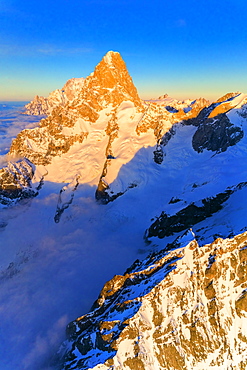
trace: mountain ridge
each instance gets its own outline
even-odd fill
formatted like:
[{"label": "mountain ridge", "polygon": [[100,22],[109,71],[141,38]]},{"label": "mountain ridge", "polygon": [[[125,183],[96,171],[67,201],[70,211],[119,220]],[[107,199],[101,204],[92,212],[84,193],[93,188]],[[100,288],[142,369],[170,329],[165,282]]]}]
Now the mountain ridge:
[{"label": "mountain ridge", "polygon": [[[244,354],[246,349],[246,333],[243,322],[247,320],[246,307],[246,250],[247,233],[240,235],[231,240],[216,239],[213,243],[200,248],[194,239],[194,235],[188,232],[181,238],[174,251],[170,252],[164,251],[150,255],[144,262],[136,261],[124,276],[116,276],[104,286],[91,312],[68,325],[67,330],[68,340],[64,345],[64,365],[62,369],[118,369],[205,369],[209,367],[213,369],[244,369],[247,364]],[[233,340],[230,333],[238,332],[238,336]]]},{"label": "mountain ridge", "polygon": [[[105,149],[105,161],[100,164],[101,174],[97,196],[105,201],[108,197],[104,179],[107,172],[106,168],[112,162],[110,157],[114,157],[112,150],[112,141],[117,138],[119,130],[118,122],[118,115],[124,116],[122,110],[131,112],[127,119],[132,121],[132,132],[138,142],[141,137],[149,136],[147,144],[153,145],[155,140],[159,141],[164,131],[168,130],[174,122],[178,122],[186,114],[183,110],[172,118],[169,112],[164,110],[155,104],[146,105],[141,101],[131,78],[128,73],[126,66],[119,53],[111,51],[107,53],[96,67],[94,72],[76,86],[80,88],[71,100],[61,100],[61,104],[54,106],[47,118],[41,119],[39,126],[33,129],[21,131],[12,142],[9,153],[9,158],[27,158],[37,169],[36,173],[42,173],[39,181],[43,181],[43,176],[47,174],[47,169],[38,167],[47,166],[52,162],[54,157],[59,157],[67,153],[74,145],[83,143],[92,129],[92,125],[101,122],[100,126],[102,130],[103,119],[105,132],[109,139]],[[10,173],[9,167],[2,169],[1,184],[3,192],[1,197],[4,204],[8,203],[7,195],[9,190],[16,189],[15,194],[19,194],[23,191],[26,195],[30,191],[30,195],[37,193],[30,190],[30,187],[23,187],[22,182],[16,181],[16,175]],[[11,178],[11,183],[4,181],[6,177]],[[69,80],[67,84],[71,86],[73,80]],[[149,129],[153,130],[154,136],[150,133]],[[129,105],[121,105],[127,101]],[[78,173],[73,176],[78,178]],[[205,105],[203,101],[201,108]],[[192,110],[187,114],[191,115]],[[103,137],[106,135],[102,131]],[[22,167],[22,162],[19,167]],[[8,202],[13,202],[13,199]]]},{"label": "mountain ridge", "polygon": [[25,105],[25,110],[24,114],[33,115],[46,115],[50,114],[55,107],[61,105],[65,105],[68,101],[72,101],[78,93],[84,82],[84,78],[73,78],[69,79],[61,89],[57,89],[49,94],[49,95],[46,99],[45,97],[36,95],[32,101]]}]

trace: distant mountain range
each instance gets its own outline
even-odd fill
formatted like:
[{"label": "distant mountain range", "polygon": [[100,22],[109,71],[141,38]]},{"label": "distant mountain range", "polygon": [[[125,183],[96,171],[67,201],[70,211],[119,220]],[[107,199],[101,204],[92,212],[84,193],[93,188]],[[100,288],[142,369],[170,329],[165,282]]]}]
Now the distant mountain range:
[{"label": "distant mountain range", "polygon": [[[124,274],[120,273],[106,283],[89,313],[72,321],[67,327],[67,339],[49,364],[57,369],[132,370],[167,370],[246,369],[247,331],[247,216],[247,95],[239,92],[229,93],[212,103],[202,98],[180,101],[166,95],[146,101],[141,100],[126,67],[119,53],[109,51],[87,78],[69,80],[61,90],[55,90],[46,98],[36,96],[26,107],[26,115],[46,115],[35,128],[21,131],[13,141],[8,155],[9,163],[0,170],[0,202],[4,209],[21,206],[23,202],[33,199],[41,200],[44,194],[53,194],[53,183],[59,186],[52,222],[60,223],[79,199],[88,199],[88,187],[98,208],[90,213],[91,220],[102,207],[115,212],[116,216],[114,230],[122,242],[130,240],[127,234],[140,235],[140,245],[152,253],[133,262]],[[3,234],[9,226],[7,222],[2,225]],[[99,225],[95,223],[92,227],[96,234]]]}]

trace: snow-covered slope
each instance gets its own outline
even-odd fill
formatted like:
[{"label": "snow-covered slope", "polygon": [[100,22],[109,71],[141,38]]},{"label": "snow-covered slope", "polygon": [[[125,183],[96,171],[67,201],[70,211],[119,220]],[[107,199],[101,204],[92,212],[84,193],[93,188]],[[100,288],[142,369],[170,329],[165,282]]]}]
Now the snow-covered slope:
[{"label": "snow-covered slope", "polygon": [[[166,277],[173,276],[174,290],[178,290],[175,271],[176,267],[158,261],[173,258],[182,274],[188,274],[188,267],[201,273],[202,277],[198,284],[205,284],[205,265],[214,246],[202,246],[213,243],[216,238],[230,238],[247,230],[246,218],[247,180],[246,148],[247,96],[240,93],[228,94],[211,104],[202,99],[169,103],[174,111],[160,101],[142,102],[119,52],[109,52],[96,67],[94,72],[85,79],[76,97],[58,106],[34,128],[21,131],[13,141],[7,156],[8,162],[0,171],[0,198],[2,206],[0,213],[0,257],[1,277],[0,294],[2,298],[0,317],[4,339],[0,360],[0,367],[6,370],[41,369],[56,368],[56,364],[51,365],[50,359],[64,339],[64,329],[67,323],[87,312],[103,284],[115,274],[124,276],[115,279],[117,287],[130,303],[130,319],[137,314],[144,296],[157,290],[154,305],[165,298],[158,284],[167,284]],[[162,340],[158,337],[152,348],[147,336],[140,347],[132,347],[133,341],[123,343],[123,349],[129,353],[124,357],[120,340],[115,342],[113,351],[104,341],[112,338],[107,326],[103,342],[96,335],[97,349],[90,349],[93,361],[98,352],[101,364],[88,361],[85,366],[101,366],[109,356],[115,358],[107,365],[116,367],[127,361],[125,365],[135,369],[151,366],[156,370],[158,358],[156,352]],[[122,272],[136,259],[143,260],[151,251],[154,255],[127,271],[130,276],[138,276],[139,291],[133,290],[133,297],[127,296],[132,283]],[[240,350],[228,340],[227,335],[222,337],[237,362],[245,340],[240,340],[237,332],[236,338]],[[246,288],[244,281],[235,291],[226,274],[224,283],[217,278],[215,284],[220,288],[222,283],[234,291],[234,299],[238,303],[238,295]],[[228,250],[229,245],[236,245],[236,255],[240,261],[244,244],[228,240],[219,242]],[[220,350],[216,350],[214,332],[207,326],[213,342],[211,349],[216,357],[207,357],[207,361],[220,361]],[[180,333],[187,333],[185,339],[190,342],[188,329],[196,337],[200,334],[184,327],[177,315],[174,319],[181,328],[177,340],[183,341]],[[193,362],[190,355],[191,346],[180,348],[178,343],[176,349],[184,359],[187,347],[186,361],[189,369]],[[86,350],[70,337],[72,349],[77,348],[76,354],[78,361]],[[237,330],[242,330],[237,309],[233,307],[235,314],[232,320]],[[196,304],[188,284],[183,298]],[[143,293],[142,273],[137,274],[137,267],[150,273],[143,273],[148,290]],[[185,247],[191,239],[187,232],[191,227],[197,241]],[[115,327],[115,305],[111,302],[113,311],[108,322]],[[158,275],[152,259],[167,273]],[[196,270],[196,252],[200,258],[203,268]],[[192,263],[183,269],[178,263],[189,259]],[[91,345],[86,335],[81,340],[88,350]],[[202,320],[211,325],[206,308]],[[220,303],[224,306],[223,293],[218,291]],[[150,338],[154,338],[154,327],[150,323]],[[69,349],[71,361],[66,366],[73,368],[73,356]],[[217,307],[224,314],[229,301],[228,296],[225,308]],[[167,363],[166,355],[162,354],[160,361]],[[235,275],[239,275],[238,268],[242,262],[237,262]],[[137,354],[137,362],[132,363],[133,353]],[[206,303],[206,292],[199,291]],[[151,354],[143,357],[139,353],[147,353],[150,348]],[[224,358],[222,368],[229,365]],[[120,328],[121,334],[127,321]],[[192,314],[192,305],[187,309]],[[97,320],[96,310],[92,315]]]}]

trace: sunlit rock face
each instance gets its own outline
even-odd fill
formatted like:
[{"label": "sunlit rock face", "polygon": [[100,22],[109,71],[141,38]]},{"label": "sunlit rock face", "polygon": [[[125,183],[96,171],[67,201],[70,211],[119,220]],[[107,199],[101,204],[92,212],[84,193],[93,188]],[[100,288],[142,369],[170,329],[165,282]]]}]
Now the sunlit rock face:
[{"label": "sunlit rock face", "polygon": [[153,254],[143,261],[136,261],[123,276],[116,276],[104,286],[97,301],[90,313],[77,319],[68,325],[67,331],[68,339],[63,348],[64,353],[62,369],[92,369],[96,370],[116,369],[184,370],[189,369],[245,369],[247,365],[246,355],[247,343],[247,303],[246,299],[247,279],[247,233],[241,234],[231,239],[217,239],[211,244],[200,247],[189,231],[181,239],[175,250],[168,252],[164,250]]},{"label": "sunlit rock face", "polygon": [[234,126],[230,121],[226,114],[222,113],[214,117],[206,120],[199,126],[196,132],[193,137],[192,142],[193,147],[197,152],[201,152],[205,149],[213,151],[218,153],[224,151],[226,151],[229,146],[233,146],[243,138],[244,134],[243,130],[239,127]]},{"label": "sunlit rock face", "polygon": [[22,200],[23,199],[33,197],[37,194],[37,190],[32,189],[31,180],[34,174],[35,168],[31,162],[27,159],[23,159],[13,163],[9,162],[7,166],[1,169],[0,170],[0,202],[4,206],[9,205],[16,199]]},{"label": "sunlit rock face", "polygon": [[[48,98],[37,97],[26,107],[29,114],[48,114],[47,118],[42,118],[37,128],[21,131],[13,141],[9,153],[9,157],[13,161],[25,158],[33,164],[36,169],[33,174],[42,173],[34,178],[38,181],[43,181],[43,177],[50,173],[48,166],[53,164],[56,158],[60,158],[64,164],[69,159],[63,157],[77,145],[77,151],[81,150],[88,145],[95,146],[95,152],[100,151],[105,154],[96,159],[97,164],[91,169],[97,185],[96,198],[101,202],[106,203],[115,199],[133,185],[128,185],[125,190],[109,196],[109,182],[117,173],[121,165],[132,159],[136,152],[142,147],[157,145],[154,156],[156,163],[162,162],[162,152],[160,148],[160,142],[164,134],[185,115],[191,116],[191,111],[201,110],[207,102],[203,100],[193,101],[181,105],[185,106],[190,105],[189,111],[182,110],[175,114],[171,113],[158,104],[147,104],[141,100],[130,76],[123,60],[119,53],[111,51],[107,53],[96,67],[94,72],[85,79],[70,79],[61,90],[56,90],[50,94]],[[25,188],[24,181],[20,183],[17,178],[12,176],[13,181],[9,184],[5,183],[5,174],[2,181],[4,189]],[[86,178],[82,175],[77,173],[70,176],[69,181],[73,181],[73,178]],[[113,164],[113,159],[118,168],[109,171],[109,167]],[[4,169],[4,173],[9,172],[9,165]],[[32,175],[29,180],[30,187],[32,187],[31,183]],[[68,181],[64,177],[61,181]],[[41,170],[36,168],[43,166]],[[52,181],[56,180],[53,175]],[[12,193],[19,194],[19,191]],[[22,171],[20,167],[20,176]]]},{"label": "sunlit rock face", "polygon": [[[119,106],[124,101],[129,101],[133,102],[140,112],[144,111],[143,103],[142,103],[124,62],[119,53],[115,52],[108,52],[102,60],[96,67],[94,73],[89,76],[86,80],[83,88],[78,96],[78,98],[74,104],[80,112],[84,112],[84,117],[92,122],[98,118],[97,113],[110,105],[114,108]],[[90,104],[90,108],[88,107],[88,103]]]}]

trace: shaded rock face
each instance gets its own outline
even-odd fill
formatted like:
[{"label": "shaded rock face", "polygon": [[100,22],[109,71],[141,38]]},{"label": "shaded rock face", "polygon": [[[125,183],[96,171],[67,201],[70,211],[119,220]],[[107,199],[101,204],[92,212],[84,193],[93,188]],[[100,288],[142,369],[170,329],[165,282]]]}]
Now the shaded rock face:
[{"label": "shaded rock face", "polygon": [[61,369],[92,369],[96,370],[145,369],[183,370],[188,369],[245,369],[247,365],[246,359],[247,333],[245,329],[247,321],[246,306],[247,272],[246,268],[247,254],[247,232],[232,239],[218,239],[213,242],[200,248],[194,239],[187,245],[170,252],[162,251],[152,254],[142,262],[136,261],[123,276],[116,276],[105,285],[91,312],[69,324],[67,329],[68,341],[64,343]]},{"label": "shaded rock face", "polygon": [[206,149],[218,153],[226,151],[228,147],[232,146],[239,142],[243,138],[244,134],[242,128],[231,123],[226,113],[233,109],[237,106],[237,103],[234,104],[234,99],[240,95],[239,93],[230,93],[225,95],[212,104],[201,109],[197,116],[183,120],[183,125],[192,125],[198,127],[192,139],[192,145],[195,151],[199,153]]},{"label": "shaded rock face", "polygon": [[[180,123],[186,126],[192,125],[198,128],[192,138],[192,148],[199,153],[208,150],[218,153],[226,151],[228,147],[235,145],[243,138],[244,133],[242,128],[231,123],[226,113],[233,109],[238,104],[234,102],[234,98],[240,95],[239,93],[229,93],[219,99],[214,103],[210,104],[209,101],[200,98],[191,103],[188,108],[180,109],[174,108],[180,105],[169,106],[165,108],[158,104],[150,103],[144,115],[137,128],[137,132],[145,132],[150,128],[154,129],[157,139],[157,146],[154,152],[154,160],[158,165],[163,162],[165,154],[163,148],[176,132],[176,125]],[[170,120],[172,126],[168,127],[164,133],[164,121]],[[245,119],[244,106],[238,114]],[[166,109],[170,114],[165,113]]]},{"label": "shaded rock face", "polygon": [[226,151],[229,146],[233,146],[243,138],[244,134],[243,130],[239,127],[235,127],[230,121],[226,115],[227,114],[218,114],[215,118],[211,118],[207,119],[199,126],[192,139],[192,145],[195,151],[199,153],[205,149],[213,151],[217,153]]},{"label": "shaded rock face", "polygon": [[[244,182],[237,185],[227,189],[223,192],[211,197],[202,199],[198,202],[193,202],[183,208],[183,205],[181,205],[181,209],[176,213],[174,215],[170,215],[163,211],[146,231],[145,236],[145,240],[149,243],[149,238],[156,237],[162,239],[169,236],[173,235],[177,233],[185,232],[189,228],[193,228],[199,223],[207,219],[218,212],[225,207],[227,202],[233,194],[240,192],[247,187],[247,183]],[[172,198],[168,204],[172,204],[181,202],[181,199],[176,198]],[[231,237],[233,236],[232,231],[226,236]],[[172,245],[168,244],[166,248],[168,249],[173,247]]]},{"label": "shaded rock face", "polygon": [[194,202],[184,208],[178,212],[174,215],[170,216],[163,212],[161,214],[157,219],[150,227],[147,233],[147,238],[155,236],[163,238],[185,230],[204,220],[220,210],[223,206],[224,203],[234,191],[229,189],[222,193],[217,194],[215,197],[203,199],[202,198],[201,205],[194,204]]}]

